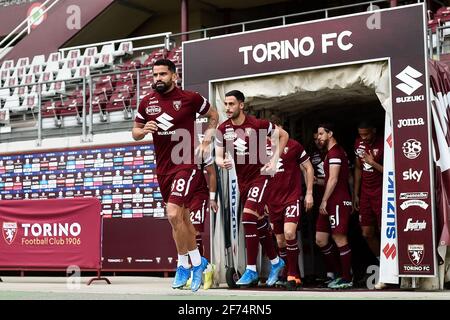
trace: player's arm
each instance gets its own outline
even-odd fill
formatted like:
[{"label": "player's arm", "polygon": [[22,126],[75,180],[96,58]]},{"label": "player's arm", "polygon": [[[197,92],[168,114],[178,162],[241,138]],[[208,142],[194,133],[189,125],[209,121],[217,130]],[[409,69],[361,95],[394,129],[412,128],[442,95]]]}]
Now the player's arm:
[{"label": "player's arm", "polygon": [[313,206],[313,191],[314,173],[314,169],[310,160],[308,159],[301,164],[300,167],[303,173],[303,178],[304,176],[306,186],[305,203],[305,208],[306,210],[310,210]]},{"label": "player's arm", "polygon": [[269,162],[265,164],[261,171],[264,172],[264,171],[272,175],[276,172],[277,163],[279,158],[284,150],[285,146],[286,146],[289,139],[289,134],[283,129],[277,126],[271,125],[273,126],[272,131],[270,136],[272,149],[273,152]]},{"label": "player's arm", "polygon": [[213,212],[217,212],[218,208],[217,202],[216,202],[217,182],[217,177],[216,170],[213,164],[211,164],[205,167],[208,175],[209,184],[210,200],[210,202],[211,208]]},{"label": "player's arm", "polygon": [[354,181],[353,195],[353,199],[352,204],[353,202],[353,208],[355,211],[359,211],[359,195],[361,183],[361,162],[358,156],[356,156],[355,160]]},{"label": "player's arm", "polygon": [[364,154],[364,161],[368,164],[375,168],[375,170],[380,171],[378,172],[383,173],[383,166],[375,161],[373,156],[369,149],[368,151],[370,152]]},{"label": "player's arm", "polygon": [[132,136],[134,140],[142,140],[148,133],[152,133],[156,132],[158,127],[157,126],[155,121],[150,121],[144,124],[136,121],[135,120],[134,125],[132,131]]},{"label": "player's arm", "polygon": [[326,184],[325,190],[319,210],[321,214],[328,214],[326,210],[327,202],[329,198],[334,191],[335,188],[338,181],[339,174],[340,170],[340,164],[330,164],[329,173],[329,178]]},{"label": "player's arm", "polygon": [[218,123],[219,117],[218,113],[216,109],[213,105],[211,105],[208,111],[204,116],[209,119],[208,120],[207,127],[205,132],[205,136],[203,142],[209,145],[211,142],[212,137],[215,136]]},{"label": "player's arm", "polygon": [[283,129],[281,127],[275,126],[275,129],[272,135],[271,134],[272,145],[275,146],[274,155],[276,155],[276,163],[283,152],[286,146],[289,139],[289,134]]},{"label": "player's arm", "polygon": [[215,149],[215,161],[218,167],[227,169],[228,170],[232,168],[232,161],[228,155],[227,153],[225,156],[224,151],[225,147],[221,147],[216,144]]}]

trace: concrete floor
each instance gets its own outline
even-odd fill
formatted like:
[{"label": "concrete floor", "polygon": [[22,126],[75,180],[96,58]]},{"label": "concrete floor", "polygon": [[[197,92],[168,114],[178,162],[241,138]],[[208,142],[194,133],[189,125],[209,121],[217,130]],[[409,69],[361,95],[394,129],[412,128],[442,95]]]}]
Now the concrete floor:
[{"label": "concrete floor", "polygon": [[112,284],[107,284],[103,281],[97,281],[88,286],[89,277],[74,278],[58,277],[3,277],[0,286],[0,300],[199,300],[291,300],[450,300],[450,291],[427,291],[395,290],[375,291],[358,289],[335,291],[327,289],[311,289],[307,288],[292,292],[274,288],[230,289],[225,284],[217,288],[206,290],[201,289],[194,294],[189,290],[175,290],[171,288],[172,278],[146,277],[108,277]]}]

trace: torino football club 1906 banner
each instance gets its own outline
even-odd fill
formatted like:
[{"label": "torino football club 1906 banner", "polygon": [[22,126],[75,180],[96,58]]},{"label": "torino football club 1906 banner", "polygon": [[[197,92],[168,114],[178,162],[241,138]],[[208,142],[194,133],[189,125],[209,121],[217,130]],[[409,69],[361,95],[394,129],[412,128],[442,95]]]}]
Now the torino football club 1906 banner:
[{"label": "torino football club 1906 banner", "polygon": [[77,266],[83,269],[100,269],[101,241],[101,206],[99,200],[95,198],[31,200],[27,201],[2,200],[0,208],[0,223],[2,235],[0,242],[0,268],[18,268],[22,267],[33,268],[66,268],[70,266]]}]

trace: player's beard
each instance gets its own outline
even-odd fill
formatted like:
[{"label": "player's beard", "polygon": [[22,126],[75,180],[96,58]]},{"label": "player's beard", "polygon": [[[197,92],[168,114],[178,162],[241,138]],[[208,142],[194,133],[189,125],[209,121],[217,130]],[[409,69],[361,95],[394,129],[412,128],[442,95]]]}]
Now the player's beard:
[{"label": "player's beard", "polygon": [[237,119],[239,116],[241,111],[239,110],[241,109],[238,109],[234,112],[233,112],[229,118],[233,120]]},{"label": "player's beard", "polygon": [[154,85],[154,89],[159,93],[164,93],[170,88],[171,84],[172,83],[168,83],[161,81],[157,81]]}]

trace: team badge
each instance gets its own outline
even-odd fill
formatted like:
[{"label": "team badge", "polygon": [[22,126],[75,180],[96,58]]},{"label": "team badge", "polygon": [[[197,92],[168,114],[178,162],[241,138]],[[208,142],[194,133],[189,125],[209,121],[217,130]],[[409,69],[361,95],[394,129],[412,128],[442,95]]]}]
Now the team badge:
[{"label": "team badge", "polygon": [[413,245],[408,245],[408,256],[410,260],[413,264],[417,266],[420,265],[423,259],[424,253],[424,246],[422,243],[421,245],[417,244],[411,244]]},{"label": "team badge", "polygon": [[173,106],[176,111],[179,111],[181,107],[182,103],[181,100],[175,100],[177,101],[173,101]]},{"label": "team badge", "polygon": [[15,239],[17,232],[17,223],[15,222],[3,222],[2,231],[2,232],[4,239],[8,245],[11,245]]}]

